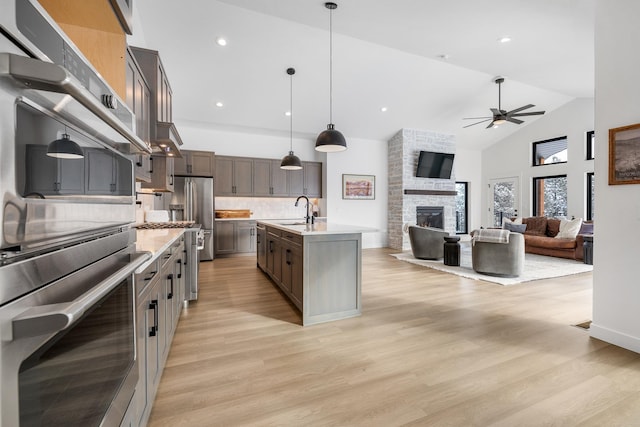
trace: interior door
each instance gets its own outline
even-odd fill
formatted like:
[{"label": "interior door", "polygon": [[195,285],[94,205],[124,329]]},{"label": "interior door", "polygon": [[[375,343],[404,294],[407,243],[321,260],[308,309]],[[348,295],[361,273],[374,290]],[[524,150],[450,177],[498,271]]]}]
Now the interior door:
[{"label": "interior door", "polygon": [[488,224],[492,227],[502,227],[502,217],[512,217],[519,216],[520,204],[520,186],[519,177],[509,177],[505,178],[491,179],[489,183]]}]

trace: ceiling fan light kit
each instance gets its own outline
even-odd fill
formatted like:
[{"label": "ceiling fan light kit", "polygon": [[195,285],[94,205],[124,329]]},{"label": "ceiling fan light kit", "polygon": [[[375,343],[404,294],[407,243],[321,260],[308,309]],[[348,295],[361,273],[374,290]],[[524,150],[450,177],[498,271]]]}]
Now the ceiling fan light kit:
[{"label": "ceiling fan light kit", "polygon": [[330,122],[327,126],[327,129],[319,134],[316,141],[315,150],[323,152],[337,152],[347,150],[346,141],[344,137],[340,132],[336,130],[332,120],[332,49],[332,11],[337,8],[337,4],[332,2],[326,2],[325,7],[330,10],[330,79]]},{"label": "ceiling fan light kit", "polygon": [[280,168],[287,170],[298,170],[302,169],[302,164],[300,159],[295,155],[292,147],[293,139],[292,135],[293,131],[293,88],[292,84],[293,76],[295,73],[295,68],[288,68],[286,71],[290,78],[290,108],[289,112],[290,122],[290,149],[289,154],[284,157],[281,162]]},{"label": "ceiling fan light kit", "polygon": [[496,77],[494,81],[498,86],[498,108],[491,108],[492,116],[463,118],[463,120],[481,120],[477,122],[463,127],[464,128],[470,127],[485,122],[490,121],[489,125],[485,128],[495,128],[507,122],[518,124],[525,123],[521,120],[515,117],[542,115],[546,111],[521,112],[525,110],[533,107],[536,105],[530,104],[508,111],[501,109],[501,84],[506,80],[502,77]]}]

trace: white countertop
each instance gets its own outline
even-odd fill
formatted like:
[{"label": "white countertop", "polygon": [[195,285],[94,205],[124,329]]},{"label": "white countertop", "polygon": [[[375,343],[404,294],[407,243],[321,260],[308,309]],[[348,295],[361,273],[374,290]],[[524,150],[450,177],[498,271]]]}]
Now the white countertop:
[{"label": "white countertop", "polygon": [[304,235],[335,234],[346,234],[378,231],[374,228],[341,224],[320,221],[313,224],[306,224],[303,219],[301,220],[259,220],[258,222],[267,226],[275,227],[295,234]]},{"label": "white countertop", "polygon": [[137,269],[136,273],[141,272],[162,253],[185,232],[185,228],[173,228],[169,229],[140,229],[136,230],[136,252],[146,252],[151,253],[151,258]]}]

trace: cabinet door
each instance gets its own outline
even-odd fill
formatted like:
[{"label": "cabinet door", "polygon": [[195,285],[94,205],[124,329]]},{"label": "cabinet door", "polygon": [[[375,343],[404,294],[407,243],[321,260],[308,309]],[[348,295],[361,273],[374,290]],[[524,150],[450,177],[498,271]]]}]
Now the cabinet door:
[{"label": "cabinet door", "polygon": [[234,182],[234,195],[239,196],[253,196],[253,160],[251,159],[239,158],[234,160],[233,174]]},{"label": "cabinet door", "polygon": [[292,287],[291,278],[291,260],[292,250],[288,245],[282,244],[280,248],[281,252],[281,286],[286,293],[289,294],[291,293],[291,285]]},{"label": "cabinet door", "polygon": [[[288,185],[289,195],[292,197],[296,197],[304,194],[304,169],[300,170],[289,170],[287,175],[288,179]],[[305,164],[303,162],[303,169]]]},{"label": "cabinet door", "polygon": [[270,183],[271,173],[271,161],[267,159],[253,159],[253,195],[265,197],[271,195],[271,187]]},{"label": "cabinet door", "polygon": [[151,183],[151,156],[146,154],[139,154],[134,157],[135,175],[136,181]]},{"label": "cabinet door", "polygon": [[235,222],[231,221],[216,221],[215,236],[215,251],[216,255],[221,254],[225,254],[234,253],[235,251],[234,242],[235,244]]},{"label": "cabinet door", "polygon": [[287,170],[282,169],[280,168],[281,160],[270,160],[271,166],[271,196],[278,197],[286,197],[289,195],[287,177]]},{"label": "cabinet door", "polygon": [[263,227],[258,227],[256,230],[256,242],[257,260],[257,264],[264,272],[266,269],[266,258],[267,254],[266,250],[267,248],[266,233],[266,229]]},{"label": "cabinet door", "polygon": [[322,163],[316,162],[303,162],[304,182],[304,194],[310,197],[322,197]]},{"label": "cabinet door", "polygon": [[87,194],[104,195],[114,194],[116,191],[116,178],[117,174],[115,170],[117,167],[114,160],[113,154],[107,150],[97,149],[87,149],[85,152],[85,164],[87,169],[86,174],[86,183],[85,185]]},{"label": "cabinet door", "polygon": [[188,170],[188,155],[183,149],[181,152],[182,158],[174,158],[174,173],[177,175],[189,175]]},{"label": "cabinet door", "polygon": [[256,223],[253,221],[238,221],[236,224],[236,253],[252,253],[256,251]]},{"label": "cabinet door", "polygon": [[232,158],[218,156],[215,160],[215,180],[214,187],[216,196],[234,196],[233,171],[233,166],[234,162]]},{"label": "cabinet door", "polygon": [[190,169],[189,173],[193,175],[200,176],[214,176],[214,152],[192,151],[189,153],[190,157]]},{"label": "cabinet door", "polygon": [[279,237],[275,237],[267,232],[267,272],[271,274],[278,283],[281,279],[282,275],[281,254],[281,248],[280,241]]},{"label": "cabinet door", "polygon": [[297,248],[292,250],[290,257],[291,291],[291,295],[295,305],[300,309],[302,309],[303,288],[303,253],[302,248]]}]

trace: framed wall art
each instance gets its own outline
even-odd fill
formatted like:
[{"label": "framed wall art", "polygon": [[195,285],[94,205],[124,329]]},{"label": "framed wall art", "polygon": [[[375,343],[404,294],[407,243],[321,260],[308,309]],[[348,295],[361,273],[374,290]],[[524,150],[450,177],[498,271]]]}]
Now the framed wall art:
[{"label": "framed wall art", "polygon": [[363,200],[375,200],[375,175],[360,175],[342,174],[342,184],[343,188],[342,195],[342,199]]},{"label": "framed wall art", "polygon": [[640,183],[640,124],[636,124],[609,130],[609,185],[630,184],[636,184]]}]

